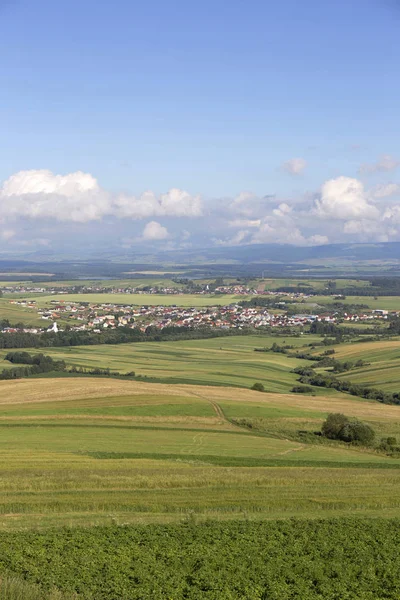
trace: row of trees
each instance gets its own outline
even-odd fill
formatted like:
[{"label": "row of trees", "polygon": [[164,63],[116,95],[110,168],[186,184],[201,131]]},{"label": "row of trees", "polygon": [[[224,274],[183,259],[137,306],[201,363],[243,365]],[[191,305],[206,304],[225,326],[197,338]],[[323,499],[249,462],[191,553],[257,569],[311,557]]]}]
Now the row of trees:
[{"label": "row of trees", "polygon": [[45,332],[39,335],[21,332],[0,334],[0,348],[6,349],[19,348],[35,348],[58,347],[104,344],[117,344],[134,342],[163,341],[173,341],[195,339],[203,339],[236,335],[247,335],[254,332],[249,328],[243,329],[234,328],[221,330],[205,327],[193,328],[174,326],[170,326],[160,330],[155,327],[149,327],[143,332],[139,329],[122,327],[112,330],[105,330],[99,333],[84,331]]},{"label": "row of trees", "polygon": [[[314,372],[311,368],[307,370],[303,368],[303,373],[299,379],[300,383],[307,385],[336,389],[338,391],[350,393],[351,395],[373,400],[388,404],[400,404],[400,393],[396,392],[392,393],[362,385],[363,384],[355,384],[349,381],[336,379],[334,377]],[[299,373],[299,368],[294,370]]]},{"label": "row of trees", "polygon": [[52,357],[42,354],[31,355],[26,352],[12,352],[5,355],[5,360],[7,360],[13,364],[24,365],[8,369],[3,369],[0,373],[0,379],[17,379],[39,374],[56,371],[61,372],[66,370],[66,365],[64,361],[55,361]]}]

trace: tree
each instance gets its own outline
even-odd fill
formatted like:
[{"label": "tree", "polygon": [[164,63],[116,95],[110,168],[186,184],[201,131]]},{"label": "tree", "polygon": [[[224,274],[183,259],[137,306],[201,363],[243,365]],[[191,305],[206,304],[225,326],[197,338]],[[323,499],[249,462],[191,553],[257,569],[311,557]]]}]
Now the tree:
[{"label": "tree", "polygon": [[330,413],[322,426],[322,433],[326,438],[348,442],[346,443],[357,442],[365,445],[369,445],[375,440],[375,432],[370,426],[357,420],[352,420],[340,413]]},{"label": "tree", "polygon": [[298,393],[309,394],[313,393],[313,389],[311,386],[299,385],[295,385],[291,390],[292,393]]},{"label": "tree", "polygon": [[349,419],[344,414],[338,413],[330,413],[322,426],[322,434],[326,437],[330,439],[340,439],[340,433],[345,426],[349,423]]},{"label": "tree", "polygon": [[258,382],[255,382],[251,388],[251,389],[255,391],[264,392],[265,390],[264,385],[262,383]]},{"label": "tree", "polygon": [[358,442],[365,445],[369,445],[373,442],[375,437],[375,433],[373,429],[368,425],[359,421],[354,421],[346,424],[342,429],[340,433],[340,440],[347,442]]}]

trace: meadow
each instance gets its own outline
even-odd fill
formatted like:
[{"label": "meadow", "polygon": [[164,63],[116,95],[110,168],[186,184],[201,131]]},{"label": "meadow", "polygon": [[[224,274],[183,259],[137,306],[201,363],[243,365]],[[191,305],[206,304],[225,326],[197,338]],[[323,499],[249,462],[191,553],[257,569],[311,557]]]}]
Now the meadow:
[{"label": "meadow", "polygon": [[[352,296],[348,295],[344,302],[350,304],[362,304],[367,306],[371,309],[380,309],[392,311],[400,311],[400,296],[382,296],[378,297],[370,296]],[[337,301],[331,296],[313,296],[312,302],[322,306],[330,304]]]},{"label": "meadow", "polygon": [[11,324],[21,323],[31,326],[38,326],[43,327],[44,320],[43,322],[38,314],[36,309],[32,309],[19,305],[11,304],[9,298],[0,298],[0,319],[8,319]]},{"label": "meadow", "polygon": [[[400,435],[400,408],[361,401],[350,397],[300,397],[293,394],[266,394],[238,388],[156,384],[108,379],[35,379],[0,382],[0,528],[8,530],[29,527],[46,528],[63,525],[88,525],[110,523],[150,523],[179,521],[194,513],[198,519],[230,520],[234,518],[271,519],[293,516],[312,517],[354,514],[400,516],[400,460],[366,449],[333,442],[312,444],[301,442],[296,437],[299,429],[318,430],[328,412],[343,412],[373,425],[380,435]],[[242,417],[264,421],[267,426],[263,433],[240,426]]]},{"label": "meadow", "polygon": [[25,297],[34,298],[40,307],[48,307],[51,301],[56,301],[60,303],[77,302],[86,302],[98,304],[113,304],[143,306],[170,306],[191,307],[222,306],[237,303],[242,300],[251,298],[253,296],[223,295],[178,294],[155,294],[137,293],[133,294],[121,293],[95,293],[81,294],[67,293],[69,294],[52,295],[24,294]]},{"label": "meadow", "polygon": [[357,383],[361,383],[371,387],[375,387],[389,392],[396,392],[400,391],[400,340],[397,338],[386,340],[379,340],[359,343],[343,344],[335,348],[335,356],[340,360],[355,362],[360,359],[365,361],[365,365],[354,369],[341,375],[341,378]]},{"label": "meadow", "polygon": [[[167,383],[182,383],[236,386],[249,388],[256,382],[262,382],[269,392],[288,392],[297,381],[297,376],[291,372],[294,367],[308,363],[298,359],[290,358],[283,354],[254,352],[254,348],[269,347],[276,341],[276,337],[265,335],[231,336],[211,339],[168,342],[152,342],[111,345],[104,345],[51,348],[46,348],[45,353],[59,360],[65,360],[66,364],[92,369],[96,367],[106,368],[123,373],[134,372],[138,375]],[[289,337],[286,342],[296,347],[319,340],[318,336]],[[0,360],[8,351],[0,350]],[[28,350],[33,353],[44,350]],[[10,364],[3,362],[4,368]]]}]

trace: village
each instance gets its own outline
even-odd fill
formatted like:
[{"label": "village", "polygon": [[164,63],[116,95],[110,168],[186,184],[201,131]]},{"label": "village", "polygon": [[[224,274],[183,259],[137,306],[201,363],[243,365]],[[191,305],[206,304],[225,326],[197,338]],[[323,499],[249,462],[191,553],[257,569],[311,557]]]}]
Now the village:
[{"label": "village", "polygon": [[[385,320],[389,318],[389,311],[383,310],[362,311],[356,314],[340,313],[325,306],[315,311],[316,305],[312,305],[315,312],[290,314],[289,306],[296,306],[295,299],[291,294],[293,303],[277,302],[278,309],[272,309],[261,306],[247,306],[236,303],[224,306],[190,307],[150,305],[140,306],[128,304],[110,303],[77,302],[56,300],[51,300],[48,307],[44,308],[39,307],[36,300],[16,299],[9,300],[11,304],[36,310],[38,315],[43,322],[43,327],[23,327],[24,332],[38,334],[48,331],[56,332],[67,328],[72,331],[91,331],[97,334],[106,329],[129,328],[145,331],[149,326],[160,330],[172,326],[195,329],[202,327],[225,329],[296,327],[303,327],[315,321],[323,321],[328,323],[349,322],[372,322],[378,320]],[[2,328],[2,333],[13,332],[21,329],[11,326]],[[302,304],[298,302],[298,308],[302,309]]]}]

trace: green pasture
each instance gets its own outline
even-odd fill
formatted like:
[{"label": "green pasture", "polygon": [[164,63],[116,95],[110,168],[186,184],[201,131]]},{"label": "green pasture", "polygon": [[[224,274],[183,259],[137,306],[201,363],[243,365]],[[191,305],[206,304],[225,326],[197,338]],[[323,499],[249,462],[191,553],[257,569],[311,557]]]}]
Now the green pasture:
[{"label": "green pasture", "polygon": [[37,312],[37,310],[22,306],[11,304],[9,298],[0,298],[0,319],[8,319],[12,325],[18,323],[22,322],[26,325],[44,327],[45,321],[41,319]]},{"label": "green pasture", "polygon": [[354,362],[361,359],[367,363],[366,365],[352,370],[342,374],[341,378],[357,383],[363,384],[390,392],[396,392],[400,391],[400,338],[396,338],[389,340],[373,341],[339,345],[335,347],[335,357],[341,360],[346,360]]},{"label": "green pasture", "polygon": [[55,281],[48,281],[40,282],[40,287],[47,288],[61,288],[78,286],[95,287],[120,288],[153,286],[157,287],[180,288],[181,286],[169,278],[165,278],[161,273],[157,276],[141,277],[139,272],[139,276],[135,277],[108,280],[88,279],[67,280]]},{"label": "green pasture", "polygon": [[[97,367],[106,368],[123,373],[134,372],[139,375],[167,383],[181,383],[235,386],[250,388],[255,382],[262,382],[268,392],[289,392],[297,380],[297,376],[291,372],[298,365],[307,364],[306,361],[290,358],[283,354],[254,352],[255,347],[270,347],[277,339],[273,337],[261,335],[257,336],[235,336],[201,340],[137,343],[113,345],[103,345],[51,348],[27,351],[32,352],[43,352],[59,360],[65,360],[67,365],[92,369]],[[278,340],[296,347],[318,340],[317,336],[302,336]],[[0,350],[0,359],[5,356],[6,351]]]},{"label": "green pasture", "polygon": [[280,279],[276,278],[271,278],[273,279],[254,280],[253,284],[264,285],[264,290],[274,290],[278,288],[285,287],[310,286],[310,291],[315,292],[326,289],[330,281],[335,281],[337,288],[352,287],[368,287],[371,282],[357,279],[340,279],[334,278],[330,279],[310,278],[284,278]]},{"label": "green pasture", "polygon": [[[400,311],[400,296],[383,296],[375,298],[374,296],[346,296],[345,300],[338,300],[348,304],[362,304],[367,306],[371,309],[380,309],[392,311]],[[338,301],[332,296],[314,296],[312,301],[321,305],[328,305]]]},{"label": "green pasture", "polygon": [[60,303],[74,303],[87,302],[95,304],[114,304],[140,306],[174,306],[189,307],[222,306],[240,302],[244,299],[249,299],[250,297],[230,295],[216,295],[176,294],[130,294],[118,293],[78,294],[71,293],[71,294],[38,295],[38,294],[28,295],[24,294],[25,297],[34,298],[40,307],[46,307],[50,305],[51,301],[56,301]]},{"label": "green pasture", "polygon": [[[59,525],[96,524],[111,522],[163,522],[180,520],[193,511],[200,518],[231,519],[250,515],[254,518],[342,515],[350,513],[400,515],[400,459],[392,459],[370,450],[331,443],[315,445],[295,440],[298,428],[318,429],[329,410],[344,410],[346,414],[359,416],[385,433],[400,430],[400,408],[361,402],[351,398],[318,398],[265,394],[229,388],[155,385],[114,381],[109,383],[105,395],[93,396],[104,385],[102,380],[80,380],[81,396],[75,383],[67,379],[66,390],[59,390],[63,380],[31,380],[28,386],[19,382],[0,382],[0,528],[51,527]],[[263,419],[267,429],[264,434],[235,425],[234,419]],[[114,395],[109,396],[109,386],[115,389]]]}]

